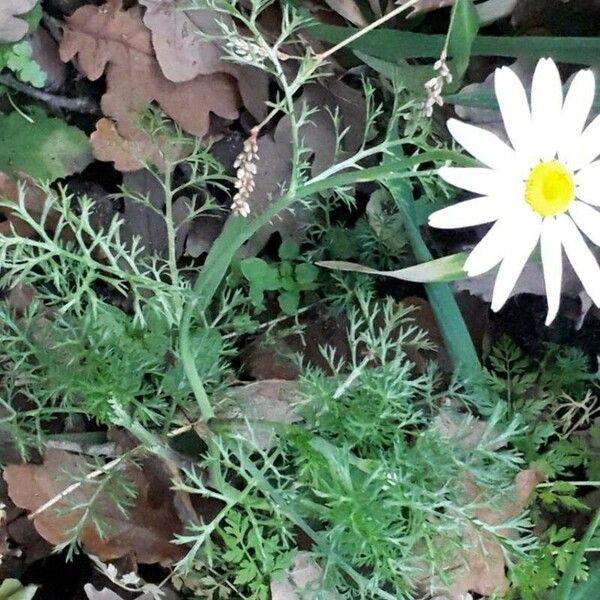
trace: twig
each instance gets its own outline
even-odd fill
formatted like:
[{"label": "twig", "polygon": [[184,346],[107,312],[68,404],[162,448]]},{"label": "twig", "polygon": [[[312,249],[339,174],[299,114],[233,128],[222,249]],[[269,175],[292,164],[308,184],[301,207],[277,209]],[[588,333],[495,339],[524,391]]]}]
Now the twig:
[{"label": "twig", "polygon": [[40,514],[60,501],[80,487],[85,483],[90,481],[104,474],[118,465],[127,455],[125,454],[114,459],[102,467],[88,474],[84,479],[69,486],[41,506],[29,515],[28,519],[33,520]]},{"label": "twig", "polygon": [[0,73],[0,83],[18,92],[45,103],[53,107],[80,113],[97,115],[101,114],[99,106],[89,98],[71,98],[52,94],[20,82],[11,75]]}]

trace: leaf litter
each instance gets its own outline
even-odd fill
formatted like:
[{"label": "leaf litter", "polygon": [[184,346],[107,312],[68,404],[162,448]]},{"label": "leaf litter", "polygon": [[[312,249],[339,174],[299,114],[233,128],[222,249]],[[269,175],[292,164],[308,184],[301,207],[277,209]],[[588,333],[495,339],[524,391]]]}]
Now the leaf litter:
[{"label": "leaf litter", "polygon": [[[5,0],[0,7],[0,43],[31,40],[37,59],[49,77],[38,99],[53,108],[46,115],[38,106],[0,116],[0,191],[8,206],[2,208],[1,232],[33,235],[31,229],[14,217],[9,204],[18,201],[21,184],[28,212],[38,220],[44,211],[45,195],[33,180],[85,182],[100,160],[113,164],[111,170],[102,171],[100,193],[110,203],[108,191],[117,181],[147,199],[146,204],[125,198],[109,212],[123,216],[122,235],[125,242],[141,239],[145,256],[164,256],[167,248],[163,190],[142,166],[148,161],[163,167],[164,139],[145,130],[140,117],[150,104],[160,108],[186,133],[209,144],[235,131],[239,143],[267,114],[274,84],[263,71],[227,60],[224,44],[212,37],[232,22],[213,10],[181,7],[176,0],[70,2],[58,34],[50,19],[30,34],[26,14],[36,6],[35,0]],[[117,459],[97,465],[85,456],[91,446],[69,442],[70,453],[47,444],[39,463],[20,464],[12,458],[4,470],[8,519],[0,520],[0,560],[33,562],[46,556],[52,545],[63,544],[92,503],[104,528],[97,530],[93,511],[83,520],[80,542],[110,585],[86,583],[84,590],[89,600],[121,600],[125,594],[141,592],[137,600],[156,598],[136,572],[138,563],[172,567],[186,549],[172,541],[191,523],[210,523],[223,505],[220,501],[211,509],[184,491],[171,489],[172,483],[180,481],[180,466],[165,459],[120,460],[138,441],[119,439]],[[295,352],[330,377],[323,347],[334,347],[338,357],[348,362],[354,350],[346,341],[347,317],[318,310],[301,317],[302,332],[273,339],[268,335],[253,335],[236,349],[249,383],[237,380],[218,396],[217,417],[235,438],[252,441],[258,452],[268,452],[274,445],[279,426],[303,424],[295,406],[300,394],[298,365],[288,357]],[[295,98],[296,110],[312,110],[311,120],[299,133],[308,149],[306,171],[314,176],[324,172],[339,158],[351,155],[362,145],[365,126],[365,94],[352,79],[354,67],[345,67],[342,59],[334,75],[304,86]],[[442,566],[455,574],[451,584],[431,572],[423,583],[442,599],[463,600],[473,593],[487,596],[508,590],[506,557],[498,540],[466,525],[462,531],[463,545]],[[291,171],[290,118],[285,116],[265,127],[257,141],[259,159],[252,198],[252,210],[260,214],[289,180]],[[176,260],[203,259],[223,228],[223,215],[200,216],[188,224],[189,198],[179,195],[173,207],[177,228]],[[313,599],[324,573],[312,553],[299,549],[280,577],[266,576],[271,600]],[[433,360],[446,373],[452,369],[431,305],[421,297],[393,290],[402,295],[402,305],[414,308],[414,322],[426,332],[430,347],[407,351],[417,373],[427,373]],[[472,516],[482,522],[497,527],[521,514],[544,475],[531,466],[516,473],[512,492],[489,504],[479,503]],[[303,240],[314,216],[298,207],[262,227],[241,250],[246,257],[266,251],[276,238]],[[363,26],[392,7],[373,1],[366,5],[348,0],[326,0],[329,21]],[[460,424],[444,413],[435,422],[442,436],[451,438],[461,431],[460,446],[466,451],[477,444],[488,425],[482,418]],[[109,490],[96,495],[99,471],[115,462],[115,473],[133,490],[127,515],[113,500]],[[210,565],[199,561],[196,580],[181,578],[191,590],[219,589],[220,597],[237,597],[233,591],[213,580]],[[20,318],[36,305],[36,287],[15,287],[7,296],[10,306]],[[533,264],[513,293],[544,294],[541,272]],[[9,577],[0,585],[0,598],[31,598],[37,590]],[[100,96],[101,118],[85,121],[69,94],[76,91],[91,105]],[[456,106],[458,115],[495,128],[496,112]],[[452,3],[446,0],[423,0],[410,14],[421,19]],[[488,301],[491,282],[477,278],[456,285]],[[470,510],[482,493],[475,482],[464,477],[461,502]],[[194,431],[204,444],[212,443],[212,432],[202,423],[194,423],[182,415],[185,431]],[[482,327],[480,346],[485,344],[489,321],[473,308],[471,333]],[[532,28],[522,5],[512,18],[517,27]],[[578,297],[581,291],[570,273],[564,280],[565,293]],[[267,30],[282,17],[275,9],[261,25]],[[476,92],[490,88],[489,80],[462,89]],[[198,446],[186,439],[186,456],[197,456]],[[69,423],[75,436],[90,424]],[[309,9],[321,18],[322,4]],[[178,597],[167,586],[165,598]],[[516,537],[517,532],[505,527],[504,534]],[[327,591],[317,597],[338,598]],[[52,212],[47,224],[54,227]]]}]

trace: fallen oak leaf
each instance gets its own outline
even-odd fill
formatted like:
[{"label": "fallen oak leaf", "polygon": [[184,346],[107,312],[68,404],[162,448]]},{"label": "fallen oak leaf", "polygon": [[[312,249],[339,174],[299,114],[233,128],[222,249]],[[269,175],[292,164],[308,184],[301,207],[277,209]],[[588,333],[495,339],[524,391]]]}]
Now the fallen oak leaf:
[{"label": "fallen oak leaf", "polygon": [[26,20],[17,17],[17,15],[23,15],[33,9],[38,0],[2,0],[0,7],[0,42],[5,43],[17,42],[23,38],[29,29],[29,25]]},{"label": "fallen oak leaf", "polygon": [[[105,493],[96,499],[98,512],[104,524],[102,538],[91,519],[85,522],[82,529],[81,542],[87,552],[95,555],[104,561],[113,560],[130,554],[139,563],[150,563],[179,559],[183,553],[181,549],[170,542],[184,528],[172,504],[173,492],[168,488],[160,489],[148,479],[140,467],[129,464],[123,467],[122,473],[136,489],[135,503],[125,515]],[[85,506],[96,490],[89,480],[71,490],[68,498],[64,490],[70,486],[65,474],[91,473],[91,468],[82,457],[59,450],[47,450],[43,465],[24,464],[7,466],[4,471],[4,478],[8,484],[10,497],[16,505],[34,512],[34,525],[40,535],[54,545],[64,543],[69,538],[69,531],[82,516],[82,509],[72,509],[73,504]],[[52,507],[39,512],[42,507],[51,503],[55,498],[59,498]]]},{"label": "fallen oak leaf", "polygon": [[[101,100],[102,112],[115,122],[110,145],[97,147],[104,137],[92,137],[92,146],[97,156],[110,159],[110,151],[116,146],[117,134],[126,141],[116,152],[119,166],[135,164],[135,169],[141,168],[143,161],[155,158],[157,150],[152,139],[139,125],[140,113],[154,101],[187,132],[203,138],[208,132],[211,112],[225,119],[237,118],[240,101],[235,81],[230,75],[223,73],[200,75],[190,81],[175,83],[164,77],[154,54],[149,31],[135,12],[122,10],[122,0],[110,0],[102,6],[84,5],[67,19],[60,47],[60,57],[65,63],[77,56],[81,70],[90,80],[96,80],[105,72],[107,89]],[[141,153],[126,162],[123,155],[129,150],[127,142],[135,144],[135,149]],[[105,133],[110,129],[104,122],[102,126]]]},{"label": "fallen oak leaf", "polygon": [[205,9],[194,9],[182,10],[175,0],[140,0],[140,4],[147,8],[142,21],[151,30],[152,42],[158,62],[165,77],[174,82],[190,81],[199,75],[210,75],[216,73],[227,73],[235,78],[244,104],[251,114],[260,122],[266,115],[268,95],[268,75],[255,67],[240,65],[225,59],[225,55],[217,42],[203,38],[203,34],[223,35],[218,23],[231,24],[231,20],[224,15],[213,10]]}]

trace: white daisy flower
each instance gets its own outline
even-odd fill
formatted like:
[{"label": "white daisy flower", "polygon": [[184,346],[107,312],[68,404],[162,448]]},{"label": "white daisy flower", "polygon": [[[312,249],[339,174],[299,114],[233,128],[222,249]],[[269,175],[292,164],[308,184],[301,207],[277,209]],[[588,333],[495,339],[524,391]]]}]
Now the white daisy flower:
[{"label": "white daisy flower", "polygon": [[600,268],[583,236],[600,246],[600,215],[595,207],[600,207],[600,160],[594,161],[600,154],[600,116],[584,127],[595,95],[595,81],[591,70],[581,70],[574,77],[564,100],[559,72],[552,59],[540,59],[533,75],[530,105],[522,82],[510,68],[502,67],[495,72],[495,90],[510,146],[489,131],[452,119],[448,120],[448,128],[455,140],[484,165],[476,168],[443,167],[439,171],[440,176],[453,185],[475,193],[477,197],[437,211],[430,216],[429,225],[438,228],[459,228],[494,222],[489,231],[470,253],[464,267],[469,276],[481,275],[500,264],[493,291],[492,310],[497,311],[504,305],[539,240],[548,306],[547,325],[556,317],[560,301],[562,273],[562,249],[593,302],[600,307]]}]

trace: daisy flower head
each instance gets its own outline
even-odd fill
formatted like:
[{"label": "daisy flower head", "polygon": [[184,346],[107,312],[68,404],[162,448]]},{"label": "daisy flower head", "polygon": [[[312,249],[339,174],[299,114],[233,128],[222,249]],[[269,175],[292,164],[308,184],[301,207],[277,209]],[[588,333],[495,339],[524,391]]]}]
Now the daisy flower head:
[{"label": "daisy flower head", "polygon": [[564,98],[559,72],[553,59],[539,59],[533,76],[530,101],[520,80],[510,68],[503,67],[495,71],[495,92],[510,145],[489,131],[454,119],[448,121],[448,129],[456,141],[483,166],[474,168],[442,167],[438,174],[450,184],[476,194],[473,198],[434,212],[429,219],[429,226],[448,229],[493,223],[491,228],[468,256],[464,268],[469,276],[481,275],[499,265],[492,297],[492,310],[498,311],[507,300],[532,252],[539,242],[548,308],[546,325],[554,320],[560,304],[563,251],[593,302],[600,307],[600,268],[585,239],[596,245],[600,244],[600,183],[600,115],[586,127],[595,92],[595,81],[591,70],[581,70],[574,77]]}]

